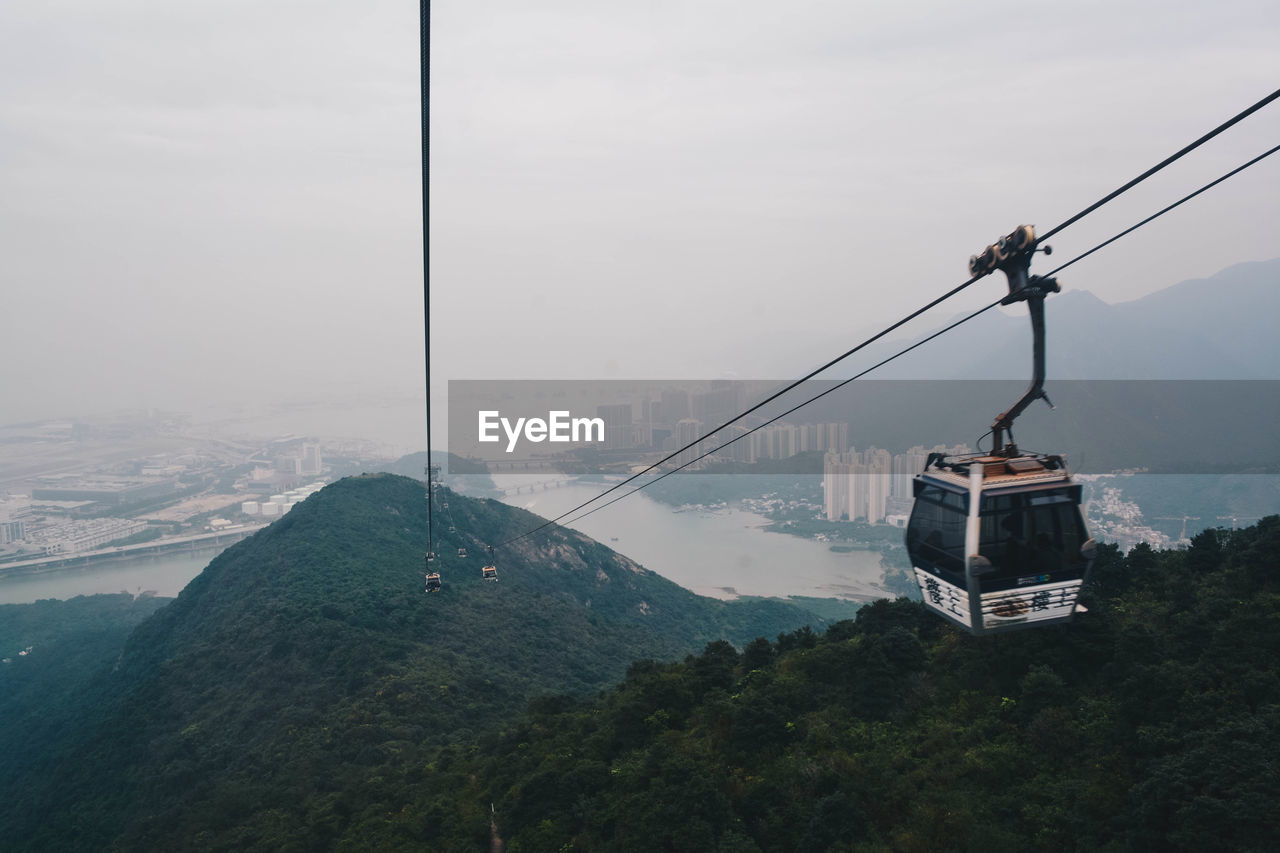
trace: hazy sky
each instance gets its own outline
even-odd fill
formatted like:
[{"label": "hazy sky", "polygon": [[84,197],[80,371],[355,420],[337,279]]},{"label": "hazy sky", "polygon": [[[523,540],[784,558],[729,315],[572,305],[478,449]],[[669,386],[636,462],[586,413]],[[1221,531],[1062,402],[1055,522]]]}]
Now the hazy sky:
[{"label": "hazy sky", "polygon": [[[1022,221],[1048,229],[1280,85],[1280,7],[1274,2],[1144,3],[546,2],[470,0],[433,4],[431,252],[434,380],[483,378],[780,376],[801,372],[966,278],[966,258]],[[373,392],[422,393],[422,278],[417,6],[404,2],[192,2],[75,0],[0,4],[0,359],[6,368],[0,422],[118,405],[172,407]],[[1280,154],[1061,276],[1063,285],[1119,302],[1244,261],[1280,257]],[[1280,107],[1277,103],[1051,242],[1067,258],[1280,142]],[[1005,285],[993,278],[944,313],[991,301]]]}]

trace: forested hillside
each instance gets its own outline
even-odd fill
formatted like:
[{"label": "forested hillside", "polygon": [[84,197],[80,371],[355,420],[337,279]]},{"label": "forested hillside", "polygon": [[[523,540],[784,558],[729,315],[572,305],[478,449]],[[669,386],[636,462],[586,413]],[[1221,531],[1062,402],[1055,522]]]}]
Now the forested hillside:
[{"label": "forested hillside", "polygon": [[438,849],[482,849],[477,804],[493,801],[507,852],[561,850],[676,851],[914,851],[1275,850],[1280,831],[1280,518],[1270,517],[1249,530],[1204,532],[1186,552],[1104,551],[1087,596],[1090,613],[1071,626],[976,638],[960,633],[905,600],[877,602],[820,635],[804,630],[750,643],[741,651],[719,642],[681,663],[636,662],[622,685],[595,700],[540,700],[519,724],[448,765],[455,805],[434,812],[457,816],[455,830],[409,820],[405,828]]},{"label": "forested hillside", "polygon": [[31,604],[0,604],[0,707],[0,790],[6,790],[26,773],[31,764],[41,760],[42,751],[79,723],[78,704],[107,681],[133,627],[170,600],[122,594],[83,596],[66,601],[44,600]]},{"label": "forested hillside", "polygon": [[[271,527],[225,551],[173,601],[138,626],[124,646],[67,676],[54,692],[25,691],[21,714],[60,720],[32,741],[22,763],[0,778],[0,835],[6,849],[329,849],[340,843],[376,848],[417,844],[400,826],[434,790],[434,761],[441,746],[471,744],[518,715],[531,697],[548,693],[586,694],[618,681],[635,658],[677,659],[719,638],[737,643],[823,621],[814,614],[777,600],[725,603],[696,596],[577,533],[557,528],[498,552],[499,584],[479,578],[485,546],[529,529],[541,519],[493,501],[475,501],[444,490],[454,531],[444,528],[437,545],[444,589],[429,596],[422,591],[427,507],[423,483],[391,474],[348,478],[314,495]],[[477,801],[458,806],[468,813],[483,809]]]},{"label": "forested hillside", "polygon": [[[906,600],[878,602],[829,627],[791,605],[766,600],[729,604],[696,597],[569,530],[499,550],[499,584],[480,580],[482,546],[528,528],[534,517],[497,503],[446,493],[455,530],[439,544],[444,591],[424,596],[421,575],[426,503],[421,482],[379,474],[343,481],[315,495],[275,525],[225,552],[175,600],[148,617],[122,644],[119,625],[138,620],[147,604],[112,598],[62,610],[118,626],[65,662],[61,681],[21,683],[3,669],[8,708],[28,722],[46,717],[0,777],[0,840],[14,850],[489,850],[496,833],[509,853],[536,851],[978,851],[1271,850],[1280,827],[1280,517],[1241,531],[1206,531],[1184,552],[1104,549],[1085,597],[1090,611],[1075,624],[982,638],[962,634]],[[38,626],[47,633],[35,648],[65,648],[56,631],[19,608],[0,636],[16,649]]]}]

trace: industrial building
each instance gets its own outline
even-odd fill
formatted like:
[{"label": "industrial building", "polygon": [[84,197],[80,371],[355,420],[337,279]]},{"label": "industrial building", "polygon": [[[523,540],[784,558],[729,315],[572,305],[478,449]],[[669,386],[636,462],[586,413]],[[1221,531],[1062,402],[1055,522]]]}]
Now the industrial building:
[{"label": "industrial building", "polygon": [[91,501],[105,506],[118,507],[164,497],[176,493],[179,489],[178,479],[172,477],[158,478],[70,478],[56,476],[40,478],[40,484],[32,490],[32,501]]}]

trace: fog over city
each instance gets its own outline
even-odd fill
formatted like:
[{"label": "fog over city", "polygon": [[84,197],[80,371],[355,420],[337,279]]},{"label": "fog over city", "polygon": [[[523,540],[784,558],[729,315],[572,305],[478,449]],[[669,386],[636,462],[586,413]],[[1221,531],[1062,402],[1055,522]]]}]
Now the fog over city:
[{"label": "fog over city", "polygon": [[[751,0],[0,0],[0,834],[0,850],[1022,850],[1272,850],[1280,833],[1280,334],[1280,2]],[[430,8],[430,88],[424,87],[419,11]],[[1164,160],[1169,166],[1091,213],[1088,209]]]},{"label": "fog over city", "polygon": [[[1280,10],[1274,3],[1231,0],[1216,4],[1117,3],[1037,4],[437,2],[433,4],[431,254],[433,376],[442,407],[448,378],[792,377],[964,280],[967,258],[1021,222],[1053,226],[1273,90],[1280,79]],[[8,368],[1,422],[124,407],[248,406],[291,399],[421,398],[423,369],[418,7],[410,3],[78,2],[0,6],[0,271],[4,284],[0,353]],[[1280,159],[1266,161],[1061,276],[1063,286],[1119,303],[1234,264],[1279,257]],[[1280,106],[1271,106],[1050,242],[1069,258],[1271,147],[1280,137]],[[995,277],[934,314],[934,322],[995,299],[1005,284]]]}]

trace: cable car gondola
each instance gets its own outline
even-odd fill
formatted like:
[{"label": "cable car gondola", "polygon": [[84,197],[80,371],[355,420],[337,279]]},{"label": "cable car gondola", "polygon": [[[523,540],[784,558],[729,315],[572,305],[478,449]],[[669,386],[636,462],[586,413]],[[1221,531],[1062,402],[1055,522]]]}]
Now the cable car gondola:
[{"label": "cable car gondola", "polygon": [[435,556],[433,552],[427,552],[425,560],[426,565],[425,586],[425,591],[429,593],[437,591],[441,588],[441,583],[440,574],[431,570],[431,565]]},{"label": "cable car gondola", "polygon": [[[426,497],[428,509],[428,549],[425,556],[425,591],[429,593],[438,592],[441,588],[442,584],[439,572],[431,569],[436,556],[433,549],[433,534],[434,530],[432,521],[434,501],[432,499],[438,485],[437,480],[439,472],[439,466],[429,463],[424,470],[428,480],[427,484]],[[428,433],[428,460],[430,457],[430,437]]]},{"label": "cable car gondola", "polygon": [[1033,380],[1023,396],[993,423],[991,452],[952,457],[939,453],[930,454],[924,469],[913,481],[914,502],[906,533],[906,545],[925,604],[975,635],[1070,621],[1082,608],[1076,603],[1096,553],[1096,544],[1088,535],[1080,508],[1082,487],[1073,480],[1062,456],[1019,451],[1012,439],[1012,422],[1034,399],[1048,399],[1044,392],[1044,296],[1059,289],[1056,280],[1026,275],[1036,246],[1032,226],[1022,226],[969,262],[973,276],[1000,269],[1008,275],[1010,292],[1004,304],[1027,300],[1033,325]]},{"label": "cable car gondola", "polygon": [[490,564],[482,567],[482,580],[497,582],[498,576],[494,558],[494,548],[490,545],[488,549],[490,560]]},{"label": "cable car gondola", "polygon": [[466,558],[467,554],[466,550],[463,546],[458,549],[458,558]]},{"label": "cable car gondola", "polygon": [[1061,456],[1021,453],[1011,457],[977,454],[953,458],[932,453],[923,473],[913,483],[915,501],[906,534],[907,546],[925,604],[976,635],[1069,620],[1080,609],[1076,602],[1096,552],[1095,542],[1089,539],[1080,509],[1082,487],[1074,482]]}]

